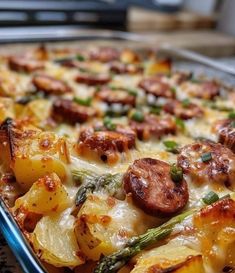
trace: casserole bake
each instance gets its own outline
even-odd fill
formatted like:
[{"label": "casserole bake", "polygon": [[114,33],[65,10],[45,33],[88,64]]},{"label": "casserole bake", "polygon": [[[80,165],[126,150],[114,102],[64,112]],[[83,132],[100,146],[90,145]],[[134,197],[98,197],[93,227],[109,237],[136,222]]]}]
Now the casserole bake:
[{"label": "casserole bake", "polygon": [[232,272],[235,265],[235,203],[234,199],[235,161],[235,124],[234,95],[229,88],[217,81],[196,77],[187,71],[179,72],[172,69],[170,60],[159,58],[149,50],[145,54],[129,49],[90,46],[86,48],[49,49],[42,47],[22,55],[1,57],[1,108],[0,147],[2,176],[1,181],[1,196],[36,254],[50,272],[65,272],[69,270],[76,272],[133,272]]}]

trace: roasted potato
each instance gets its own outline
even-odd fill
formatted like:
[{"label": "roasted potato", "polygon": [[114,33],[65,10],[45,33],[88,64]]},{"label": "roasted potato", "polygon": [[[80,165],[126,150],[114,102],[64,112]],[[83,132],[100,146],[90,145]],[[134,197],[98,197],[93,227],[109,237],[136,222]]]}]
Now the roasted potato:
[{"label": "roasted potato", "polygon": [[185,246],[176,246],[170,243],[166,245],[164,245],[146,252],[140,255],[134,268],[130,273],[148,273],[153,272],[162,273],[166,272],[177,273],[186,273],[190,272],[197,273],[205,273],[202,256],[200,253]]},{"label": "roasted potato", "polygon": [[196,230],[196,234],[200,242],[202,251],[204,258],[206,268],[212,268],[218,272],[222,271],[224,265],[235,267],[235,201],[232,199],[224,199],[202,209],[199,213],[195,215],[194,220],[194,226]]},{"label": "roasted potato", "polygon": [[71,215],[65,213],[61,215],[45,216],[38,222],[34,231],[31,235],[31,241],[34,249],[37,255],[44,261],[57,267],[74,267],[84,263],[84,256],[81,252],[77,243],[74,231],[74,224],[75,218]]},{"label": "roasted potato", "polygon": [[16,200],[14,210],[22,207],[30,212],[32,212],[45,215],[45,214],[59,212],[65,209],[69,204],[70,200],[68,195],[58,176],[54,173],[43,176],[43,177],[38,179],[32,186],[26,194]]},{"label": "roasted potato", "polygon": [[13,151],[11,166],[16,178],[17,182],[21,185],[23,189],[28,190],[36,180],[45,175],[53,172],[57,174],[64,183],[67,177],[67,170],[66,166],[70,161],[69,150],[67,142],[64,138],[58,138],[54,133],[50,132],[42,132],[38,130],[25,130],[14,137],[13,141],[14,148]]},{"label": "roasted potato", "polygon": [[115,251],[124,245],[127,239],[135,235],[143,233],[152,223],[152,218],[147,216],[140,210],[135,207],[131,202],[118,200],[114,198],[103,195],[93,195],[95,194],[89,196],[81,208],[78,214],[78,219],[76,222],[75,230],[77,239],[81,249],[89,259],[98,260],[101,254],[107,255]]}]

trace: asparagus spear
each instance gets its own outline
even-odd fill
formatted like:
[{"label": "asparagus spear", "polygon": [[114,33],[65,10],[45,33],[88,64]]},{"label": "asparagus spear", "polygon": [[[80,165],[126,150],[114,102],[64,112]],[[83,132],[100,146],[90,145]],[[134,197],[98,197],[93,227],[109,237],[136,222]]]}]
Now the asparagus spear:
[{"label": "asparagus spear", "polygon": [[80,187],[78,191],[75,200],[76,207],[83,203],[86,199],[88,194],[92,193],[96,191],[101,191],[103,190],[108,192],[110,196],[115,196],[115,195],[121,187],[122,181],[122,175],[120,174],[106,174],[100,175],[90,172],[86,170],[81,170],[77,171],[73,171],[73,174],[74,178],[82,183],[86,180],[86,183]]},{"label": "asparagus spear", "polygon": [[129,261],[132,257],[136,255],[145,248],[170,235],[175,225],[182,222],[185,218],[194,213],[197,209],[192,209],[174,217],[170,220],[159,227],[150,229],[145,233],[139,236],[134,237],[129,240],[124,248],[115,253],[108,256],[103,257],[99,262],[97,266],[94,271],[94,273],[115,273]]},{"label": "asparagus spear", "polygon": [[[197,207],[182,213],[170,219],[170,220],[158,227],[150,229],[145,233],[139,236],[134,237],[129,240],[124,248],[108,256],[102,257],[97,266],[94,270],[94,273],[115,273],[129,261],[132,257],[136,255],[144,249],[149,246],[165,238],[173,232],[175,225],[180,223],[189,216],[197,212],[203,207],[205,203],[202,198],[202,206]],[[212,198],[208,201],[207,205],[226,198],[231,198],[230,194],[223,196],[218,199]]]}]

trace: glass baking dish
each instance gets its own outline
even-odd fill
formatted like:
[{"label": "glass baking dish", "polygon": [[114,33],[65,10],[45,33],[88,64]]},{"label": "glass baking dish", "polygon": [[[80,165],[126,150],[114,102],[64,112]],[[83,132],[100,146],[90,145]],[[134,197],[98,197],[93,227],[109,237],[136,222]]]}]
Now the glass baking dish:
[{"label": "glass baking dish", "polygon": [[[100,35],[96,32],[88,31],[89,32],[72,38],[73,42],[65,42],[61,44],[64,46],[87,46],[88,43],[93,44],[94,42],[100,45],[107,44],[116,47],[118,46],[135,48],[143,54],[147,52],[146,50],[152,49],[156,51],[158,55],[166,56],[172,59],[173,69],[182,70],[189,70],[196,75],[206,74],[210,79],[215,77],[228,85],[235,85],[235,69],[221,62],[216,61],[196,53],[187,50],[174,48],[166,44],[156,46],[155,47],[152,38],[146,39],[142,35],[120,32],[103,31]],[[28,242],[20,230],[17,224],[3,200],[0,198],[0,229],[8,244],[12,250],[22,269],[26,273],[49,273],[37,257]],[[11,45],[9,49],[6,50],[0,46],[0,53],[8,53],[20,45]],[[49,43],[49,47],[53,47],[57,45]],[[35,45],[26,45],[27,47],[36,46]],[[144,40],[146,44],[142,44]],[[86,40],[85,44],[82,43]],[[28,38],[26,41],[29,42]]]}]

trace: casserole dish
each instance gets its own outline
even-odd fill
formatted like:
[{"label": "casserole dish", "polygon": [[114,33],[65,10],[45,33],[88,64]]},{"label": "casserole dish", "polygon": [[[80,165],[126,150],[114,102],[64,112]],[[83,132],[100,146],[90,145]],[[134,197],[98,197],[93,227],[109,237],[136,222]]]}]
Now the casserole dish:
[{"label": "casserole dish", "polygon": [[[223,272],[232,272],[234,264],[234,183],[234,138],[233,134],[234,104],[232,92],[234,82],[233,71],[201,56],[198,60],[214,67],[210,68],[195,63],[197,56],[190,52],[170,48],[166,45],[156,52],[138,48],[135,52],[120,44],[121,58],[118,51],[105,47],[88,48],[86,40],[85,48],[80,44],[81,50],[67,45],[61,49],[41,47],[22,57],[9,56],[2,60],[7,79],[9,74],[20,82],[16,88],[15,83],[8,88],[9,81],[2,89],[5,101],[13,97],[14,110],[12,115],[10,104],[6,107],[0,130],[3,175],[1,180],[1,230],[25,272],[44,272],[53,265],[52,272],[64,272],[69,269],[78,272],[91,272],[96,265],[95,272],[215,272],[215,264]],[[218,256],[216,262],[205,255],[209,249],[199,251],[182,242],[196,235],[189,230],[197,230],[196,234],[204,234],[202,238],[210,238],[203,228],[202,221],[213,233],[226,233],[228,244],[222,247],[229,259]],[[193,70],[193,75],[183,72],[172,72],[172,68]],[[194,161],[201,163],[202,172],[194,172]],[[205,75],[222,79],[227,85],[205,78]],[[214,221],[220,219],[221,230],[212,229]],[[217,158],[224,157],[225,164],[217,166]],[[182,60],[182,57],[192,58],[195,62]],[[26,86],[34,89],[25,95]],[[102,255],[106,255],[97,266],[96,262]],[[187,184],[193,184],[194,188],[188,190]],[[163,207],[162,198],[169,201]],[[229,73],[217,72],[215,67]],[[112,77],[107,77],[107,70],[112,73]],[[136,189],[136,182],[139,187],[143,183],[141,190]],[[34,254],[29,243],[43,263]],[[217,236],[211,240],[219,243]],[[172,57],[172,64],[165,56]],[[222,120],[217,124],[218,114]],[[153,248],[145,252],[153,243]],[[162,184],[160,177],[167,183]],[[150,193],[154,193],[154,202]],[[145,191],[146,186],[152,191]],[[194,158],[199,149],[200,154]],[[100,104],[97,110],[96,101]],[[199,75],[204,73],[204,78]]]}]

